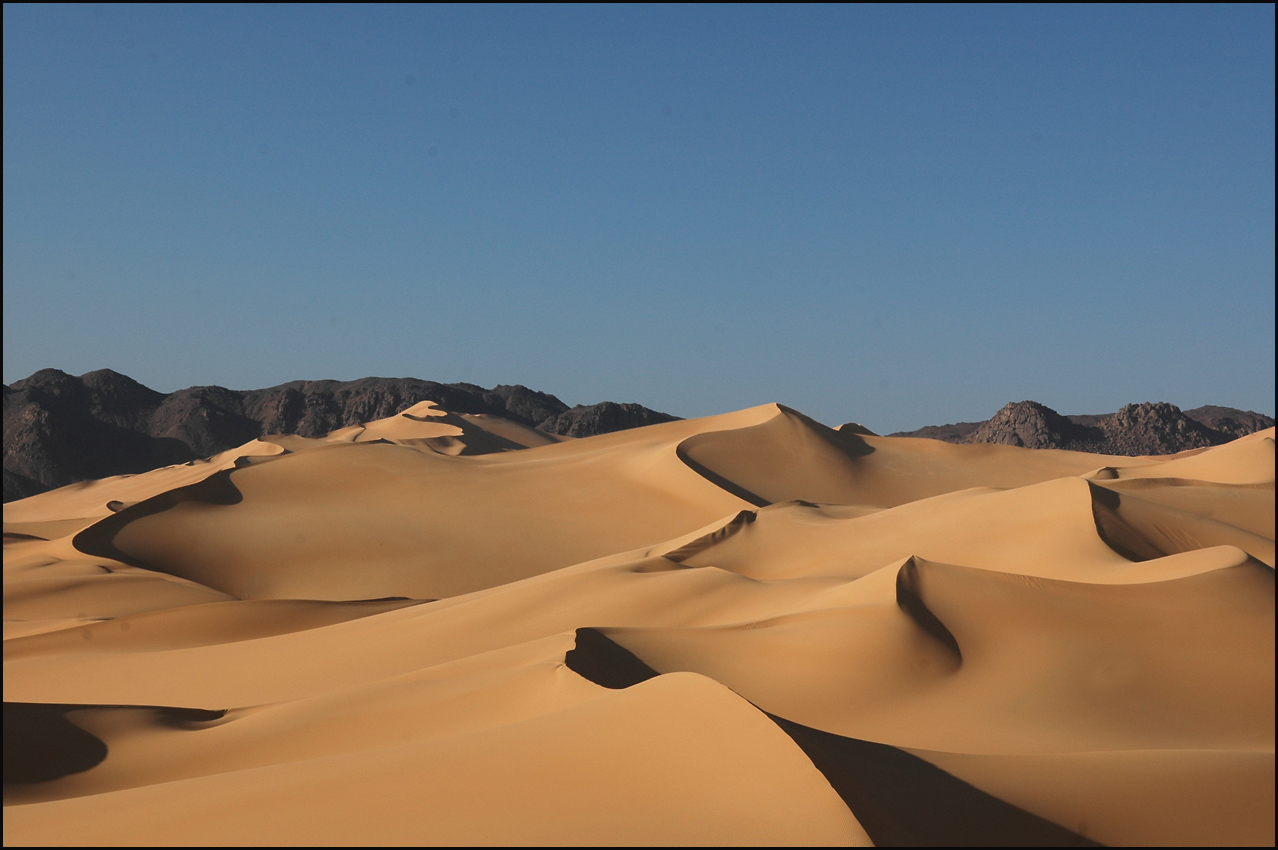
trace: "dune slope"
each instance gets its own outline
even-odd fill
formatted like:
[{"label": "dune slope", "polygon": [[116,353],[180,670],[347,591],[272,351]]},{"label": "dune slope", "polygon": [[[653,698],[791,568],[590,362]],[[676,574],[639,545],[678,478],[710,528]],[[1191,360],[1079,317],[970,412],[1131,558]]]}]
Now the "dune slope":
[{"label": "dune slope", "polygon": [[456,415],[431,403],[315,438],[268,436],[207,460],[67,487],[4,505],[5,842],[19,844],[971,844],[1274,844],[1274,430],[1163,459],[873,436],[828,428],[781,404],[580,439],[556,439],[492,415]]}]

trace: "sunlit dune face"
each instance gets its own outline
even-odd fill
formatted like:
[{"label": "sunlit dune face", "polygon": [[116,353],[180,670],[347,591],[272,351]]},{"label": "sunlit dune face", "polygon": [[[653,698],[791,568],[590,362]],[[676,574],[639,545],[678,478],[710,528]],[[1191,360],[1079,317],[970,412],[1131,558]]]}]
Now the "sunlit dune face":
[{"label": "sunlit dune face", "polygon": [[68,487],[5,506],[5,843],[886,844],[964,843],[1269,844],[1274,842],[1274,429],[1222,446],[1159,460],[886,437],[826,427],[781,405],[567,441],[491,415],[458,415],[426,402],[394,416],[312,438],[269,436],[207,460]]}]

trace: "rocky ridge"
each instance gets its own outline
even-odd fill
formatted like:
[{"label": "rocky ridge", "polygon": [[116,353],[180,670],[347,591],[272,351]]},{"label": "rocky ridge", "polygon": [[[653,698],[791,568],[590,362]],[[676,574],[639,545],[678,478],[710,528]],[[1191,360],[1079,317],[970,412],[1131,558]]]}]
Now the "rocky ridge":
[{"label": "rocky ridge", "polygon": [[1129,456],[1170,454],[1191,449],[1219,445],[1274,425],[1275,419],[1253,412],[1215,406],[1206,406],[1186,411],[1166,402],[1149,402],[1127,405],[1113,414],[1065,416],[1037,402],[1027,400],[1008,404],[985,422],[931,426],[911,432],[899,432],[890,436],[921,437],[962,444],[994,443],[1036,448],[1050,448]]},{"label": "rocky ridge", "polygon": [[210,456],[269,433],[318,437],[339,428],[388,417],[428,399],[453,413],[495,414],[548,433],[581,437],[673,420],[672,416],[634,404],[603,403],[572,408],[554,396],[519,385],[485,388],[465,383],[445,384],[411,378],[365,378],[353,381],[295,381],[264,389],[243,391],[214,386],[192,387],[164,395],[112,370],[98,370],[78,377],[48,368],[4,388],[4,502],[84,480],[131,473]]}]

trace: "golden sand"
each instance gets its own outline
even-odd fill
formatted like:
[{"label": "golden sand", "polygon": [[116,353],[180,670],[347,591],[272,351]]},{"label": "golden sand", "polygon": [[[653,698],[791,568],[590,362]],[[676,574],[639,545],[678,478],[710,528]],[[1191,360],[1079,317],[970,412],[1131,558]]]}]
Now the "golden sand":
[{"label": "golden sand", "polygon": [[576,440],[552,437],[498,417],[453,415],[426,401],[396,416],[315,439],[269,436],[204,461],[66,487],[4,506],[5,844],[720,844],[1065,843],[1274,845],[1274,428],[1219,447],[1163,458],[1131,458],[836,432],[780,404]]}]

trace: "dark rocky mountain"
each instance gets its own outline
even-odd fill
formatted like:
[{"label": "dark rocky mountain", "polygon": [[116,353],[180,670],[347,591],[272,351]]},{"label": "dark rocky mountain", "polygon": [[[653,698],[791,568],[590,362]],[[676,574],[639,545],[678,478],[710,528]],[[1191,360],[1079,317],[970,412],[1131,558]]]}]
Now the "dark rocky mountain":
[{"label": "dark rocky mountain", "polygon": [[1222,434],[1187,416],[1177,407],[1165,402],[1147,403],[1127,405],[1097,425],[1104,435],[1097,450],[1108,454],[1129,455],[1159,455],[1222,444],[1236,438],[1234,435]]},{"label": "dark rocky mountain", "polygon": [[980,424],[960,441],[966,443],[996,443],[1034,448],[1052,448],[1092,440],[1092,432],[1084,426],[1079,426],[1044,405],[1031,401],[1023,401],[1018,403],[1009,403],[989,420]]},{"label": "dark rocky mountain", "polygon": [[116,373],[95,372],[76,378],[56,370],[42,370],[26,380],[4,387],[4,470],[22,478],[5,478],[5,501],[10,501],[11,485],[27,482],[18,492],[29,490],[32,481],[47,489],[82,480],[184,462],[197,456],[182,441],[148,431],[148,420],[165,396]]},{"label": "dark rocky mountain", "polygon": [[906,436],[939,440],[954,443],[960,443],[968,436],[984,423],[980,422],[961,422],[938,426],[926,426],[915,431],[894,433],[888,436]]},{"label": "dark rocky mountain", "polygon": [[581,437],[672,421],[674,417],[631,403],[602,402],[591,406],[577,406],[545,420],[538,426],[541,430],[560,435]]},{"label": "dark rocky mountain", "polygon": [[1056,448],[1126,456],[1171,454],[1190,449],[1219,445],[1274,425],[1275,419],[1253,412],[1208,405],[1185,412],[1166,402],[1130,404],[1111,414],[1062,416],[1052,409],[1033,401],[1008,403],[987,422],[931,426],[911,432],[899,432],[891,436],[922,437],[956,443],[997,443],[1035,448]]},{"label": "dark rocky mountain", "polygon": [[213,455],[268,433],[319,437],[335,429],[390,416],[427,399],[453,412],[495,414],[556,435],[588,436],[676,419],[636,404],[603,403],[571,408],[554,396],[517,385],[486,389],[469,383],[445,384],[409,378],[365,378],[353,381],[296,381],[265,389],[240,391],[217,387],[193,387],[168,394],[158,393],[115,371],[100,370],[77,377],[49,368],[4,388],[4,502],[87,479],[138,472]]},{"label": "dark rocky mountain", "polygon": [[1194,420],[1217,432],[1237,438],[1275,425],[1275,419],[1254,412],[1208,405],[1185,411],[1185,415]]},{"label": "dark rocky mountain", "polygon": [[3,469],[3,490],[5,502],[29,497],[45,491],[49,488],[29,478],[13,472],[8,469]]}]

